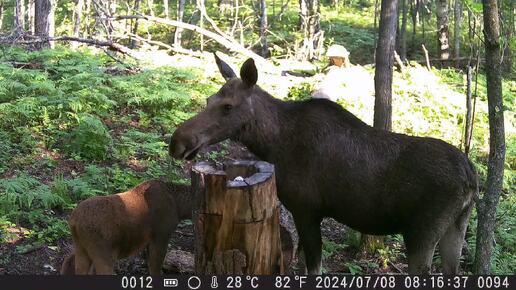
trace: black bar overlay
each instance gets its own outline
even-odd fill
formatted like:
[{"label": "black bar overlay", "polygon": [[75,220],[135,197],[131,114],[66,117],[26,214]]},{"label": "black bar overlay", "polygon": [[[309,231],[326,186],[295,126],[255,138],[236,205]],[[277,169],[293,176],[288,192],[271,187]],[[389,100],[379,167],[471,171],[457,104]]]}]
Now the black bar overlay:
[{"label": "black bar overlay", "polygon": [[516,289],[516,275],[464,276],[433,275],[425,276],[383,275],[333,275],[311,276],[304,275],[276,276],[202,276],[186,275],[164,276],[43,276],[33,275],[11,276],[0,276],[0,290],[104,290],[131,289],[190,290],[237,289],[248,290],[261,289],[265,290],[284,289],[292,289],[296,290],[307,289],[424,289],[465,289],[469,290],[482,289]]}]

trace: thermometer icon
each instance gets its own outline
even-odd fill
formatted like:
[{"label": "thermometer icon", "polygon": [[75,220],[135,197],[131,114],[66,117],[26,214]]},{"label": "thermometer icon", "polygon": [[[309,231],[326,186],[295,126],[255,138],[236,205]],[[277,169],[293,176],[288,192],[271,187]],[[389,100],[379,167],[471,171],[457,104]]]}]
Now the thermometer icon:
[{"label": "thermometer icon", "polygon": [[212,288],[218,288],[217,276],[216,278],[216,276],[212,276],[211,287]]}]

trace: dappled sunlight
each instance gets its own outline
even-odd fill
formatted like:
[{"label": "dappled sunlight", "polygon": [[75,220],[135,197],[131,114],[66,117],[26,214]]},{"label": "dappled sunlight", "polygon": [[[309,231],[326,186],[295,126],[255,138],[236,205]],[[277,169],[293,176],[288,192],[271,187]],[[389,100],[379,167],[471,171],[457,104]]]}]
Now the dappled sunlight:
[{"label": "dappled sunlight", "polygon": [[0,240],[0,244],[6,243],[7,244],[16,244],[25,238],[30,236],[31,232],[30,230],[21,226],[9,223],[0,223],[0,232],[1,236]]}]

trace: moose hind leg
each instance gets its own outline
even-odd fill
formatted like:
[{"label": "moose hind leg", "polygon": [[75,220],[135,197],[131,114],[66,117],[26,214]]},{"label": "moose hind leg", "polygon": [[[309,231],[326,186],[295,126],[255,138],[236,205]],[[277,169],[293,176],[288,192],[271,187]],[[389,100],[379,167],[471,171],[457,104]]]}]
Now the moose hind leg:
[{"label": "moose hind leg", "polygon": [[470,214],[472,209],[472,205],[467,206],[456,220],[457,221],[452,222],[443,236],[439,242],[439,250],[441,257],[442,265],[444,274],[457,274],[459,270],[460,258],[465,234],[468,224]]},{"label": "moose hind leg", "polygon": [[313,274],[320,275],[321,273],[322,244],[321,237],[321,231],[320,227],[321,219],[319,218],[311,218],[302,217],[300,218],[295,216],[294,219],[299,236],[305,258],[306,268],[308,274]]},{"label": "moose hind leg", "polygon": [[407,249],[408,265],[408,271],[410,275],[419,274],[430,274],[432,260],[436,245],[437,245],[437,239],[422,235],[404,235],[405,244]]}]

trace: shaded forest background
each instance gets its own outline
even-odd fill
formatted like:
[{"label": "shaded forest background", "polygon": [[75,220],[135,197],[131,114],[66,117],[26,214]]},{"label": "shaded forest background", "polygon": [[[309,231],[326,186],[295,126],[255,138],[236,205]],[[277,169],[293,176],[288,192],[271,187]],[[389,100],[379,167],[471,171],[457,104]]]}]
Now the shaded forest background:
[{"label": "shaded forest background", "polygon": [[[0,273],[54,273],[70,243],[66,217],[79,201],[91,196],[121,192],[149,178],[165,178],[188,184],[188,163],[169,159],[165,146],[176,126],[202,108],[206,97],[215,92],[223,80],[218,76],[210,52],[223,51],[226,59],[238,64],[248,57],[257,58],[261,73],[259,84],[278,97],[294,100],[307,99],[323,78],[328,61],[324,51],[334,43],[348,48],[353,66],[342,84],[342,98],[337,102],[368,123],[373,125],[374,93],[373,77],[381,1],[365,0],[297,0],[250,1],[238,0],[203,1],[124,0],[2,0],[0,6],[0,207]],[[489,132],[482,4],[473,0],[399,0],[393,94],[392,129],[396,132],[440,138],[462,149],[467,148],[481,178],[481,190],[485,191],[489,145]],[[507,148],[503,186],[497,215],[492,266],[494,273],[515,273],[516,257],[516,131],[515,106],[516,86],[514,1],[499,0],[502,60],[501,65]],[[363,255],[358,234],[344,229],[338,236],[327,234],[324,238],[324,264],[327,272],[379,273],[404,271],[406,264],[401,236],[388,236],[384,244]],[[205,150],[198,159],[220,160],[239,157],[236,144],[225,142]],[[475,248],[476,212],[469,226],[464,252],[465,272],[472,272]],[[473,109],[470,129],[466,129],[466,98],[469,94]],[[24,262],[34,258],[33,266]]]}]

